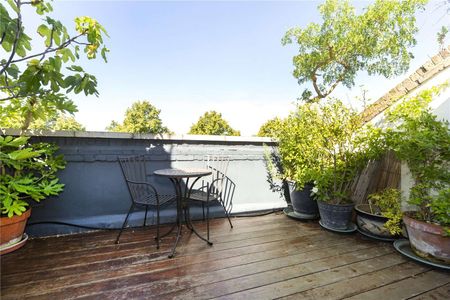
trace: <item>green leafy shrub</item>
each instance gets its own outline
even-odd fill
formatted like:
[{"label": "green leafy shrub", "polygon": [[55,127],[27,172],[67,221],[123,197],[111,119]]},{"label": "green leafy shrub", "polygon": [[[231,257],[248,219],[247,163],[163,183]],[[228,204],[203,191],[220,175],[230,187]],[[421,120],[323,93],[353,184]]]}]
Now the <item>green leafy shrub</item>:
[{"label": "green leafy shrub", "polygon": [[386,134],[388,145],[392,148],[399,159],[407,163],[413,179],[413,184],[410,190],[408,202],[418,208],[414,213],[414,218],[427,222],[441,224],[450,235],[450,203],[449,199],[450,179],[450,135],[449,122],[440,120],[433,114],[428,106],[434,96],[438,95],[442,89],[447,88],[448,83],[440,86],[424,91],[402,103],[387,113],[388,128]]},{"label": "green leafy shrub", "polygon": [[297,111],[291,114],[285,121],[282,132],[279,137],[280,154],[285,172],[285,176],[296,182],[297,188],[302,188],[307,182],[314,182],[315,186],[313,190],[320,200],[336,204],[351,202],[352,187],[355,179],[367,164],[369,160],[377,158],[382,152],[384,148],[384,144],[381,130],[363,125],[360,115],[354,110],[346,106],[339,99],[328,99],[320,103],[308,103],[298,106]]},{"label": "green leafy shrub", "polygon": [[62,156],[53,156],[58,147],[54,145],[46,143],[38,143],[32,144],[28,143],[29,137],[19,136],[21,137],[0,136],[0,207],[1,215],[6,215],[11,218],[14,215],[21,215],[27,208],[31,199],[38,202],[52,195],[57,195],[63,190],[64,184],[59,183],[59,179],[55,175],[57,171],[65,168],[65,162]]},{"label": "green leafy shrub", "polygon": [[402,219],[401,204],[401,191],[394,188],[390,188],[377,193],[371,194],[368,197],[368,201],[371,212],[373,214],[381,215],[389,219],[385,224],[385,228],[393,235],[398,235],[402,233],[401,223]]}]

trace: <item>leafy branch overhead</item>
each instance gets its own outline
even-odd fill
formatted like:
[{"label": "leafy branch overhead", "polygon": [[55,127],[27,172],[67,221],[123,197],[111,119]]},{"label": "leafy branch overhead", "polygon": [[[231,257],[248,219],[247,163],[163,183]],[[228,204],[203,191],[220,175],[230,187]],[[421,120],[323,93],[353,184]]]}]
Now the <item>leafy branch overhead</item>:
[{"label": "leafy branch overhead", "polygon": [[330,95],[337,86],[341,84],[348,88],[354,86],[357,72],[365,71],[370,75],[382,75],[388,78],[395,75],[400,75],[408,69],[412,55],[408,49],[416,44],[414,36],[418,29],[415,23],[415,12],[424,8],[427,0],[415,0],[393,1],[378,0],[363,10],[362,14],[357,14],[357,10],[348,1],[340,0],[327,0],[324,4],[320,5],[319,10],[323,20],[322,24],[311,23],[304,28],[296,27],[288,30],[282,40],[283,45],[297,43],[299,54],[293,57],[294,70],[293,74],[298,80],[299,84],[311,83],[312,87],[304,90],[301,99],[308,102],[315,102]]},{"label": "leafy branch overhead", "polygon": [[[89,59],[95,59],[99,54],[106,63],[106,54],[108,50],[104,45],[103,39],[107,34],[106,30],[95,20],[89,17],[79,17],[75,19],[74,33],[70,34],[67,28],[59,21],[51,17],[52,8],[50,1],[40,0],[27,1],[17,0],[9,0],[5,3],[0,3],[0,45],[6,53],[6,58],[0,60],[0,115],[2,119],[7,118],[10,112],[20,112],[20,117],[17,121],[21,122],[22,129],[27,129],[32,120],[45,118],[48,114],[42,114],[42,110],[55,116],[58,112],[65,112],[72,113],[77,111],[75,104],[68,98],[67,93],[73,92],[77,94],[82,92],[86,95],[98,95],[96,78],[79,66],[72,64],[81,58],[82,52]],[[42,23],[35,30],[42,39],[41,47],[36,46],[37,50],[32,48],[32,40],[29,34],[25,31],[22,13],[26,6],[30,6],[34,8],[37,14],[43,16]]]}]

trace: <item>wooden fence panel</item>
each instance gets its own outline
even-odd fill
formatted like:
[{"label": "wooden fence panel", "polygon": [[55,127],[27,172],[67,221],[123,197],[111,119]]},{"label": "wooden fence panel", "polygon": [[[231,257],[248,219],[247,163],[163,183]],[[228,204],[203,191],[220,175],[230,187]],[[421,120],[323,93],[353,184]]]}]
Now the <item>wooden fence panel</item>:
[{"label": "wooden fence panel", "polygon": [[401,164],[399,160],[395,156],[393,152],[388,152],[379,160],[370,162],[353,184],[353,188],[352,199],[355,204],[366,203],[368,195],[382,190],[388,188],[400,188]]}]

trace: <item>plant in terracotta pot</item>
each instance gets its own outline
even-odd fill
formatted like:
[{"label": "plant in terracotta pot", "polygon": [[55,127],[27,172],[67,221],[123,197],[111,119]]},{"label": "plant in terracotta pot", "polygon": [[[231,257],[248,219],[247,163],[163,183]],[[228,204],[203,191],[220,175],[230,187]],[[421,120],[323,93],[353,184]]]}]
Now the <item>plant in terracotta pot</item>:
[{"label": "plant in terracotta pot", "polygon": [[450,126],[448,121],[439,120],[431,111],[428,105],[435,96],[449,84],[445,84],[420,93],[416,96],[400,104],[387,114],[388,125],[392,127],[386,133],[388,143],[392,148],[399,159],[406,163],[411,175],[412,186],[409,191],[408,203],[414,206],[413,210],[405,212],[403,218],[408,234],[412,250],[418,255],[425,258],[450,264],[450,151]]},{"label": "plant in terracotta pot", "polygon": [[399,236],[402,232],[401,222],[402,218],[401,205],[401,191],[394,188],[388,188],[379,192],[368,195],[368,203],[359,204],[355,206],[355,208],[357,215],[356,219],[358,227],[361,233],[376,238],[388,240],[391,240]]},{"label": "plant in terracotta pot", "polygon": [[315,163],[314,172],[315,187],[314,191],[317,196],[322,226],[329,229],[339,231],[346,231],[356,229],[351,220],[354,205],[351,198],[355,181],[370,160],[378,158],[382,151],[384,144],[380,130],[369,126],[364,126],[360,116],[354,109],[347,107],[338,99],[329,99],[317,108],[311,121],[316,129],[315,155],[317,158]]},{"label": "plant in terracotta pot", "polygon": [[9,252],[18,248],[14,245],[21,242],[26,223],[31,211],[29,201],[32,200],[39,202],[49,196],[58,195],[63,189],[64,185],[60,183],[55,174],[59,170],[65,168],[65,162],[61,156],[54,156],[55,151],[57,150],[56,146],[46,143],[29,143],[29,137],[24,137],[0,136],[0,208],[1,216],[0,220],[1,238],[0,249],[2,254]]}]

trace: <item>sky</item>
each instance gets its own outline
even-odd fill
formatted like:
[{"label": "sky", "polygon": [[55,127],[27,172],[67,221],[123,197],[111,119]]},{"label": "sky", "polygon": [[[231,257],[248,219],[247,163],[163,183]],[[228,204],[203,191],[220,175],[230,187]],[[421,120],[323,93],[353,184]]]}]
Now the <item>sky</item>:
[{"label": "sky", "polygon": [[[275,117],[285,117],[294,107],[296,100],[304,89],[292,75],[292,58],[297,52],[295,45],[281,46],[281,38],[289,28],[297,26],[303,27],[312,22],[321,22],[317,9],[320,1],[104,1],[59,0],[53,3],[53,17],[60,20],[70,29],[75,17],[87,15],[96,19],[107,29],[110,38],[105,41],[110,51],[107,64],[100,60],[83,60],[79,62],[85,70],[97,77],[100,97],[77,95],[70,96],[79,107],[75,118],[90,131],[104,131],[112,120],[122,121],[126,110],[135,101],[147,100],[162,111],[160,116],[165,126],[177,134],[186,134],[199,117],[207,111],[214,110],[220,112],[233,128],[241,131],[242,136],[255,136],[263,122]],[[450,25],[450,16],[437,6],[444,0],[429,2],[426,12],[417,15],[417,24],[421,30],[417,36],[418,45],[412,49],[415,57],[410,66],[410,73],[439,51],[435,35],[442,25]],[[369,77],[363,73],[357,75],[355,88],[338,88],[333,95],[350,102],[367,90],[367,98],[375,100],[404,79],[406,75],[395,78]],[[354,1],[355,6],[362,7],[369,5],[370,1]],[[31,18],[29,25],[38,24],[39,20]]]}]

